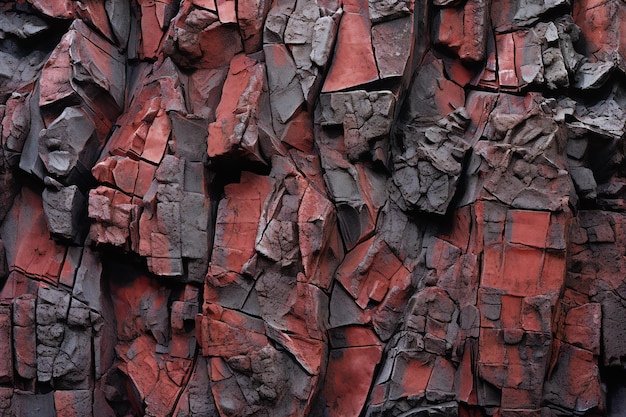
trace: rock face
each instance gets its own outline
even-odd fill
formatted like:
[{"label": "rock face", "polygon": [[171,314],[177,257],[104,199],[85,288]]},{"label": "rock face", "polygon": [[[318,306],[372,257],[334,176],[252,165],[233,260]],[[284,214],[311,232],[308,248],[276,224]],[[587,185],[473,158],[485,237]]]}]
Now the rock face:
[{"label": "rock face", "polygon": [[11,0],[0,2],[0,416],[353,417],[493,417],[622,416],[626,414],[626,44],[626,4],[619,0],[431,0],[104,0]]}]

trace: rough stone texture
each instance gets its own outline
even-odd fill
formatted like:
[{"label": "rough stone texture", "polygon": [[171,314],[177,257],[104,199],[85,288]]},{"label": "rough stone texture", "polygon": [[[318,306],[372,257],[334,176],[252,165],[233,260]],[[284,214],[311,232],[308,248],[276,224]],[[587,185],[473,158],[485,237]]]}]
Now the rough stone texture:
[{"label": "rough stone texture", "polygon": [[355,417],[493,417],[620,416],[626,414],[626,179],[624,138],[626,134],[626,4],[619,0],[438,0],[419,2],[399,0],[24,0],[0,2],[0,416]]}]

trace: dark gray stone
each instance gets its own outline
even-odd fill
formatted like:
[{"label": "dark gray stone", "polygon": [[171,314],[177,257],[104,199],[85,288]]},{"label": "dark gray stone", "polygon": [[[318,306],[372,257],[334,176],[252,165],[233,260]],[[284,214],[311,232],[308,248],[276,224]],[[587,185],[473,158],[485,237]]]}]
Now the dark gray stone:
[{"label": "dark gray stone", "polygon": [[46,129],[42,129],[39,135],[39,155],[49,173],[57,178],[68,177],[74,168],[91,169],[96,161],[100,148],[95,129],[94,123],[80,107],[67,107]]},{"label": "dark gray stone", "polygon": [[53,236],[71,241],[79,241],[79,237],[85,228],[86,200],[82,193],[76,185],[55,189],[51,187],[46,188],[42,193],[43,205],[49,229]]},{"label": "dark gray stone", "polygon": [[33,416],[44,417],[55,417],[57,416],[54,405],[53,391],[46,394],[34,394],[17,390],[15,390],[13,396],[13,417],[29,417]]}]

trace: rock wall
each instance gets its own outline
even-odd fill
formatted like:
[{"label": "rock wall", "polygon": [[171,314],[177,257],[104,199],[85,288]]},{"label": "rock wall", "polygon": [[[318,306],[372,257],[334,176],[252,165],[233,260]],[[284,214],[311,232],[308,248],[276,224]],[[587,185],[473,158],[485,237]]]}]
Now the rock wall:
[{"label": "rock wall", "polygon": [[623,416],[626,412],[626,3],[620,0],[103,0],[22,0],[0,2],[0,416],[352,417],[500,417]]}]

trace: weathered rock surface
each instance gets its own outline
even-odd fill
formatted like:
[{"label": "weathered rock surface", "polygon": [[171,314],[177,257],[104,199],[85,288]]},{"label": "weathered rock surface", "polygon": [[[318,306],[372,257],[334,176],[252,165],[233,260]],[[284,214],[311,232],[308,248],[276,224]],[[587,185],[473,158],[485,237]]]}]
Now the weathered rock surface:
[{"label": "weathered rock surface", "polygon": [[626,411],[626,161],[624,141],[626,134],[626,5],[620,0],[482,0],[417,2],[401,0],[80,0],[25,0],[0,3],[0,416],[355,417],[483,417],[622,416]]}]

